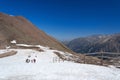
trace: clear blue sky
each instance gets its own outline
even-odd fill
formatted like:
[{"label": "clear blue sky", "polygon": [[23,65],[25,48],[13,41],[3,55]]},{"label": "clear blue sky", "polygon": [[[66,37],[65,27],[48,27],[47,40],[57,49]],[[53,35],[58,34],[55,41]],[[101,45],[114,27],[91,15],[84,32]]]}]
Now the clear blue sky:
[{"label": "clear blue sky", "polygon": [[106,34],[119,33],[120,31],[120,0],[0,0],[0,12],[2,12],[13,15],[21,15],[27,18],[28,19],[35,25],[39,28],[44,31],[48,34],[54,37],[59,40],[65,40],[72,39],[78,37],[91,35],[96,34]]}]

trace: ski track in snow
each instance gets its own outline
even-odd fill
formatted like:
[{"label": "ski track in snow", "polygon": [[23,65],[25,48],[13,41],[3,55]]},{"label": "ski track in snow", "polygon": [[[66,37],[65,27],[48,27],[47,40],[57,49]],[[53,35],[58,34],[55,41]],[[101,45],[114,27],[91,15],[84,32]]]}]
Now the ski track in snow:
[{"label": "ski track in snow", "polygon": [[[66,61],[64,62],[61,61],[60,63],[56,62],[53,62],[53,58],[56,57],[58,57],[52,52],[55,50],[49,50],[48,48],[44,48],[44,51],[46,52],[39,52],[34,50],[28,49],[11,49],[19,52],[15,55],[3,58],[0,58],[0,80],[120,80],[120,69],[106,67],[93,65],[85,64],[80,64]],[[36,58],[34,57],[37,56],[36,60],[38,61],[35,63],[27,63],[26,64],[25,59],[28,58],[28,55],[32,55],[30,59]],[[0,50],[0,53],[2,53],[6,50]]]}]

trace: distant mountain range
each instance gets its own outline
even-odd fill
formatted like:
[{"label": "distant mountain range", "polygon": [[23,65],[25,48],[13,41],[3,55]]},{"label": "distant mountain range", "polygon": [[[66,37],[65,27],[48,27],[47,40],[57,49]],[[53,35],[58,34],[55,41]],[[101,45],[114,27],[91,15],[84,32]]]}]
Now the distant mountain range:
[{"label": "distant mountain range", "polygon": [[80,53],[87,53],[102,52],[100,51],[107,52],[114,52],[119,53],[120,51],[120,33],[116,33],[118,34],[106,35],[94,35],[86,37],[83,37],[71,40],[72,41],[63,41],[64,44],[68,47],[75,52]]}]

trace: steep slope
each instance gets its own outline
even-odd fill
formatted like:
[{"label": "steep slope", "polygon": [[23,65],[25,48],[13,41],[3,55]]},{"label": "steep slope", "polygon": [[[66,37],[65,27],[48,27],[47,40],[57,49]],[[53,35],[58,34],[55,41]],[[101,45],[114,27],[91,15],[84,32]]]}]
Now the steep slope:
[{"label": "steep slope", "polygon": [[66,44],[65,42],[66,46],[67,46],[74,51],[78,53],[89,53],[100,52],[101,50],[105,52],[114,52],[119,53],[120,51],[120,34],[115,34],[111,35],[98,35],[81,38],[78,38],[71,41]]},{"label": "steep slope", "polygon": [[10,45],[10,41],[13,40],[17,40],[17,43],[32,44],[39,44],[44,46],[48,46],[54,49],[59,49],[57,50],[72,52],[68,49],[62,44],[53,38],[49,36],[45,33],[37,28],[30,22],[24,18],[20,16],[11,16],[6,14],[0,13],[0,47],[3,48],[7,45]]}]

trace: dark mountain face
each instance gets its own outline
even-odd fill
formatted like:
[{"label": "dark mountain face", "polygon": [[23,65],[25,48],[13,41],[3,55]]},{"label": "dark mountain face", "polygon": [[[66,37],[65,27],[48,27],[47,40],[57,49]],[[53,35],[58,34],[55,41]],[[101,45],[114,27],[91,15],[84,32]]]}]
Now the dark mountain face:
[{"label": "dark mountain face", "polygon": [[72,51],[68,49],[62,44],[53,38],[47,35],[47,34],[40,30],[36,27],[30,22],[23,17],[19,16],[11,16],[6,14],[0,13],[0,48],[4,48],[6,45],[10,45],[10,41],[13,40],[17,40],[17,43],[28,44],[36,44],[40,45],[39,44],[43,46],[47,46],[58,50],[71,52]]},{"label": "dark mountain face", "polygon": [[120,34],[115,34],[111,35],[98,35],[81,38],[78,38],[73,40],[69,42],[67,42],[66,46],[67,46],[72,50],[78,53],[87,53],[100,52],[101,50],[105,52],[120,52]]}]

